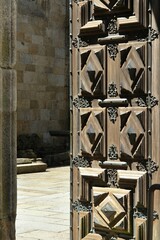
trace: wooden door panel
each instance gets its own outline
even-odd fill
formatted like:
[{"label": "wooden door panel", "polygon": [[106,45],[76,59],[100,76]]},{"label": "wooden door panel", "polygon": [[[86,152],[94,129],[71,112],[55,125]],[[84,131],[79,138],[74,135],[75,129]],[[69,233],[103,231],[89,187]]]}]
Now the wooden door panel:
[{"label": "wooden door panel", "polygon": [[83,156],[96,157],[98,158],[102,157],[102,158],[106,156],[106,133],[105,135],[106,129],[105,130],[106,122],[106,113],[105,109],[97,108],[82,108],[80,109],[81,125],[81,131],[80,135],[81,143],[80,147],[81,153]]},{"label": "wooden door panel", "polygon": [[[137,240],[145,240],[144,236],[146,225],[146,194],[145,190],[146,186],[146,172],[135,171],[119,170],[109,171],[112,169],[88,168],[79,168],[79,199],[74,203],[74,207],[75,211],[79,211],[79,215],[80,239],[86,237],[90,233],[91,229],[97,233],[99,233],[103,236],[107,235],[110,236],[112,232],[112,234],[117,237],[121,235],[121,239],[126,239],[129,235],[131,238],[137,234]],[[110,172],[110,179],[108,176],[106,171]],[[138,233],[141,227],[141,233],[139,236]],[[144,194],[140,193],[144,188]],[[114,179],[114,183],[109,180]],[[116,185],[118,187],[108,187]],[[108,239],[107,237],[103,239]]]},{"label": "wooden door panel", "polygon": [[105,88],[106,82],[106,69],[105,62],[106,56],[105,58],[106,52],[106,48],[105,46],[101,46],[97,44],[98,45],[93,45],[86,47],[80,48],[80,64],[81,68],[80,75],[80,84],[81,94],[95,97],[99,96],[103,97],[106,93],[106,86]]},{"label": "wooden door panel", "polygon": [[147,109],[145,108],[132,107],[128,107],[126,108],[120,109],[120,119],[121,117],[120,124],[120,156],[121,160],[126,160],[126,161],[130,160],[135,161],[135,160],[140,161],[143,159],[147,159],[147,147],[146,149],[147,141],[147,125],[146,121],[147,117]]},{"label": "wooden door panel", "polygon": [[[147,240],[147,216],[148,188],[159,179],[158,162],[159,151],[158,153],[159,136],[156,132],[159,121],[158,103],[159,89],[156,60],[152,54],[159,42],[158,33],[152,27],[156,28],[155,20],[149,1],[143,0],[91,0],[72,0],[71,5],[71,14],[72,18],[70,22],[72,31],[71,38],[71,104],[72,133],[71,150],[71,223],[72,227],[71,240],[129,240]],[[157,199],[154,204],[158,210]],[[155,72],[151,71],[153,67]]]}]

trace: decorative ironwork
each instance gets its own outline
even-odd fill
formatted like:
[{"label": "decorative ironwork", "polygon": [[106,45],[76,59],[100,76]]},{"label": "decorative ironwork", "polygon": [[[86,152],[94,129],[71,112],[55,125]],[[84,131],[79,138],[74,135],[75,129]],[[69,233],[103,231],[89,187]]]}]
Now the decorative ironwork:
[{"label": "decorative ironwork", "polygon": [[76,38],[72,40],[72,44],[75,48],[82,47],[87,47],[88,45],[88,43],[84,41],[80,38]]},{"label": "decorative ironwork", "polygon": [[109,84],[109,86],[108,93],[109,97],[116,97],[118,94],[116,84],[113,82]]},{"label": "decorative ironwork", "polygon": [[114,107],[109,107],[107,110],[109,117],[110,121],[114,123],[115,123],[118,116],[118,108]]},{"label": "decorative ironwork", "polygon": [[133,217],[138,218],[147,219],[147,208],[145,208],[142,204],[138,202],[137,206],[134,208],[134,212]]},{"label": "decorative ironwork", "polygon": [[114,61],[116,57],[118,52],[118,45],[116,44],[108,44],[108,50],[110,58],[112,58]]},{"label": "decorative ironwork", "polygon": [[[142,205],[142,204],[138,202],[137,206],[134,208],[134,212],[133,217],[138,218],[144,219],[147,220],[147,208]],[[157,211],[154,210],[153,213],[153,221],[157,219],[159,219],[159,215],[158,215]]]},{"label": "decorative ironwork", "polygon": [[157,219],[159,219],[159,215],[157,211],[154,210],[153,213],[153,221]]},{"label": "decorative ironwork", "polygon": [[75,167],[89,167],[90,165],[88,160],[83,157],[79,156],[77,156],[73,159],[73,163]]},{"label": "decorative ironwork", "polygon": [[81,39],[79,39],[79,47],[87,47],[89,44]]},{"label": "decorative ironwork", "polygon": [[108,186],[109,186],[112,187],[110,186],[115,187],[119,187],[117,180],[117,170],[115,169],[108,169],[107,172],[108,180],[108,184],[107,182]]},{"label": "decorative ironwork", "polygon": [[142,161],[137,164],[137,170],[140,171],[146,171],[150,174],[152,174],[157,171],[159,167],[154,161],[149,158],[148,161],[142,160],[144,161]]},{"label": "decorative ironwork", "polygon": [[92,207],[90,203],[85,203],[87,202],[83,203],[85,202],[82,203],[81,201],[77,200],[72,204],[73,209],[78,212],[91,212],[92,211]]},{"label": "decorative ironwork", "polygon": [[90,104],[88,100],[83,97],[76,97],[73,101],[73,105],[77,108],[85,108],[90,107]]},{"label": "decorative ironwork", "polygon": [[152,108],[158,104],[158,100],[156,99],[157,98],[151,95],[150,95],[145,98],[147,99],[138,98],[136,101],[138,105],[138,106],[143,107],[147,107]]},{"label": "decorative ironwork", "polygon": [[109,147],[108,154],[110,160],[117,160],[118,158],[118,153],[117,149],[115,145],[113,145]]},{"label": "decorative ironwork", "polygon": [[76,38],[72,40],[72,44],[76,49],[78,46],[78,39]]},{"label": "decorative ironwork", "polygon": [[158,100],[156,99],[157,98],[151,95],[149,95],[146,99],[147,106],[152,108],[158,104]]},{"label": "decorative ironwork", "polygon": [[115,18],[113,19],[111,19],[108,25],[107,29],[109,34],[116,34],[117,32],[117,19]]},{"label": "decorative ironwork", "polygon": [[152,41],[154,41],[157,37],[158,39],[158,35],[159,35],[156,30],[155,30],[150,27],[149,36],[149,40]]},{"label": "decorative ironwork", "polygon": [[137,105],[141,107],[147,107],[145,100],[141,98],[138,98],[136,101]]}]

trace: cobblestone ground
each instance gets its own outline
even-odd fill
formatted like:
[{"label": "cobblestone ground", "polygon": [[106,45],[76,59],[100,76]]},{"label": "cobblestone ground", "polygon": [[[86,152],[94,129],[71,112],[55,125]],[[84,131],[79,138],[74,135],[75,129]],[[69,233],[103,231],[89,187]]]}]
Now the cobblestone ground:
[{"label": "cobblestone ground", "polygon": [[16,224],[16,239],[19,240],[59,240],[61,239],[66,240],[70,240],[69,233],[69,193],[69,167],[61,167],[57,168],[51,168],[44,172],[39,173],[23,174],[17,175],[18,193],[17,219]]}]

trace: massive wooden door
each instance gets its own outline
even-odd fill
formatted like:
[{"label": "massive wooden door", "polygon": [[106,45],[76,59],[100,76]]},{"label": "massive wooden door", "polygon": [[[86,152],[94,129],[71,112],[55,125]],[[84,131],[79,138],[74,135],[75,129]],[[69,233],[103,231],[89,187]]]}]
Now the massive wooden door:
[{"label": "massive wooden door", "polygon": [[[160,183],[159,170],[159,149],[160,139],[159,116],[159,99],[160,89],[158,81],[160,72],[159,57],[160,52],[158,12],[160,8],[158,1],[136,0],[72,0],[70,4],[70,48],[71,64],[70,68],[71,98],[71,203],[71,239],[76,240],[119,240],[126,239],[147,240],[147,225],[148,199],[148,189],[154,183]],[[154,223],[153,239],[157,240],[160,233],[158,216],[160,208],[158,202],[160,195],[156,192],[153,215]]]}]

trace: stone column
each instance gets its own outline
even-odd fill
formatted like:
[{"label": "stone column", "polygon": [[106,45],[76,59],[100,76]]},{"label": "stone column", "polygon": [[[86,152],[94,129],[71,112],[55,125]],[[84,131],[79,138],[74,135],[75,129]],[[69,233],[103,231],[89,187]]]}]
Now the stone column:
[{"label": "stone column", "polygon": [[16,0],[0,0],[0,240],[15,240],[15,225],[17,197],[16,178],[16,106],[17,102],[16,95],[17,90],[16,83],[16,75],[14,67],[16,60],[15,52],[16,52],[15,46],[16,42]]}]

